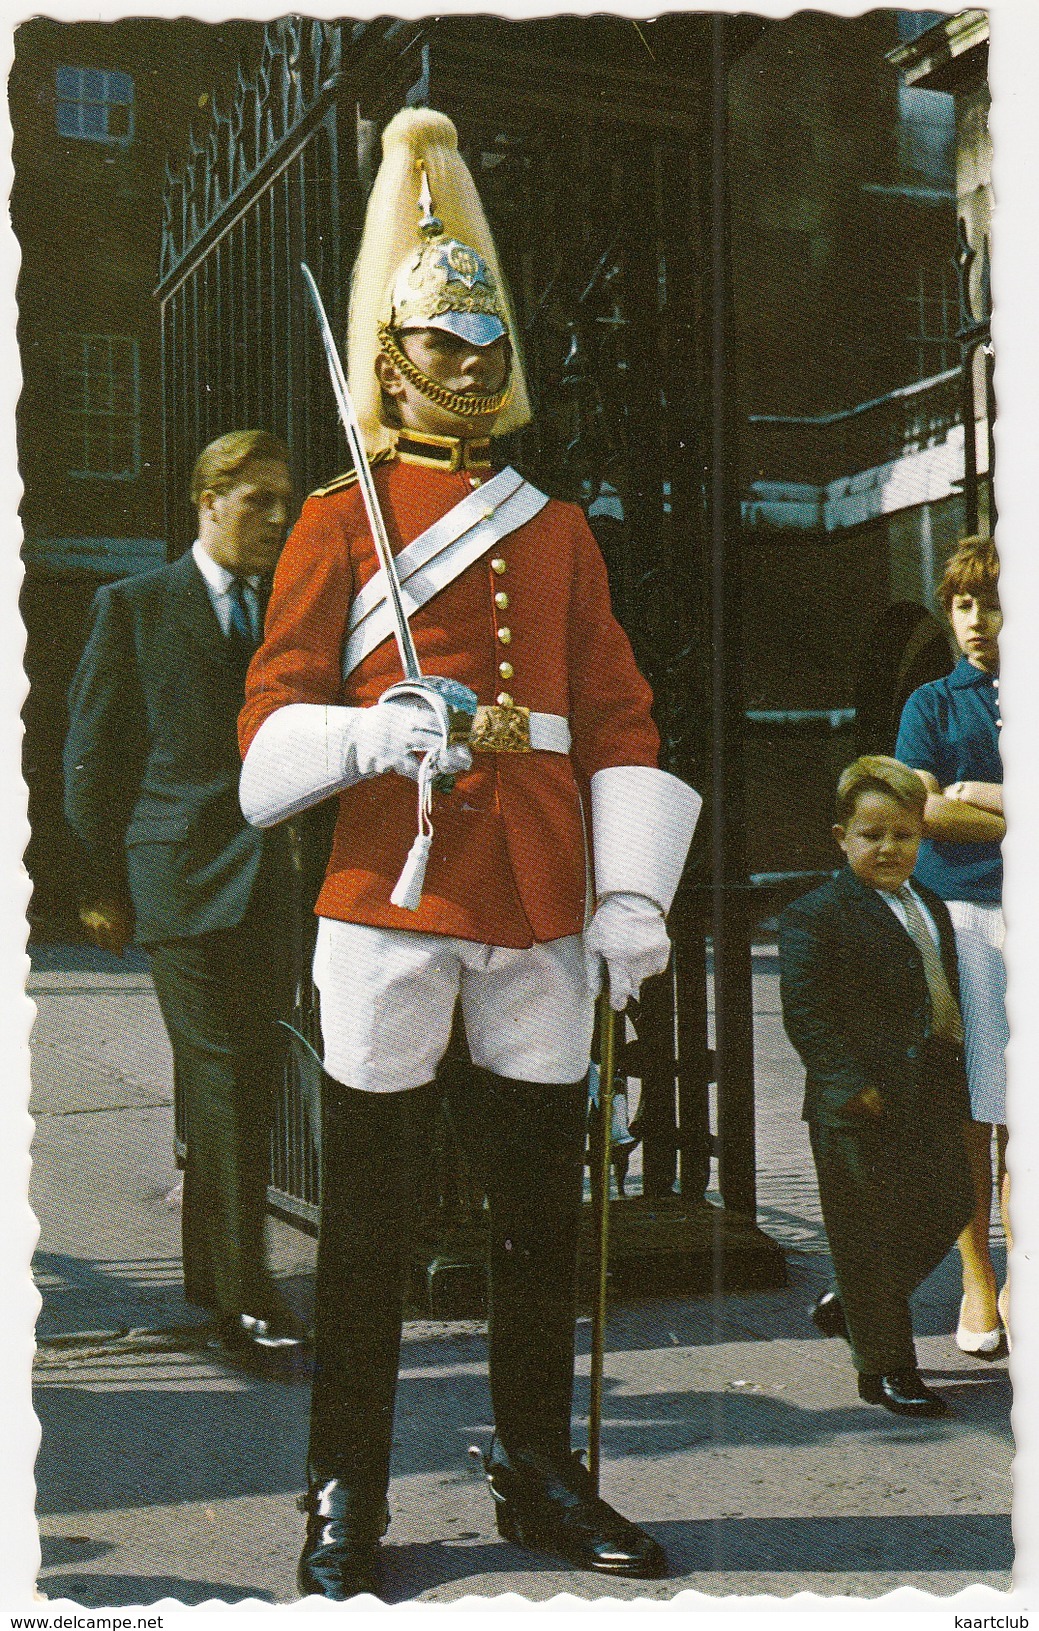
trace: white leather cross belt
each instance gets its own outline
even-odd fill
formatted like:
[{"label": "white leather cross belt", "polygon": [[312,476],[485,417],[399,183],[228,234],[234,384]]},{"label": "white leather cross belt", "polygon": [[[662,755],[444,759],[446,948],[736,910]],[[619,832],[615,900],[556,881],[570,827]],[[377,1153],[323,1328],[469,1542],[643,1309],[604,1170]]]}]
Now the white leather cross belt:
[{"label": "white leather cross belt", "polygon": [[[547,496],[526,482],[509,466],[474,492],[469,494],[395,556],[404,612],[409,618],[489,550],[533,519],[549,503]],[[393,618],[387,599],[386,575],[380,569],[355,597],[351,606],[342,661],[342,676],[347,679],[365,657],[393,634]]]}]

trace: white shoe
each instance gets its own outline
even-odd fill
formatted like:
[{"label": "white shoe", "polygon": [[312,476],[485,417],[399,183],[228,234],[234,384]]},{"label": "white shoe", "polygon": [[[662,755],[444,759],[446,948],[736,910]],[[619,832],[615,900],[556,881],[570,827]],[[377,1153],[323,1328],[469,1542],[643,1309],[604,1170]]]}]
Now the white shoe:
[{"label": "white shoe", "polygon": [[984,1332],[977,1332],[967,1329],[963,1323],[963,1313],[966,1301],[966,1296],[961,1301],[959,1320],[955,1336],[956,1346],[964,1353],[990,1357],[1000,1349],[1003,1333],[999,1323],[994,1329]]}]

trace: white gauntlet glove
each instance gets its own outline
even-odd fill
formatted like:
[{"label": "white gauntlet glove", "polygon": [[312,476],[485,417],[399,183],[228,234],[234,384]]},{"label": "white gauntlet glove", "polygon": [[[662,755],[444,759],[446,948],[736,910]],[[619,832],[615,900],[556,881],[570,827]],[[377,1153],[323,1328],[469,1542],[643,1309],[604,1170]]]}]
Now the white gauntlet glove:
[{"label": "white gauntlet glove", "polygon": [[662,910],[654,901],[640,894],[620,892],[609,894],[601,901],[584,935],[584,945],[589,984],[596,995],[602,988],[604,962],[608,967],[610,1005],[618,1012],[623,1011],[630,998],[637,998],[643,980],[663,972],[667,966],[671,948]]},{"label": "white gauntlet glove", "polygon": [[240,803],[247,821],[259,827],[269,827],[358,782],[391,770],[417,781],[423,753],[437,751],[435,771],[455,775],[471,768],[471,754],[463,745],[443,748],[441,731],[433,708],[407,698],[389,698],[365,709],[300,703],[279,708],[263,722],[246,755],[240,783]]},{"label": "white gauntlet glove", "polygon": [[471,768],[472,760],[469,750],[463,745],[444,746],[439,721],[433,708],[419,701],[392,697],[380,701],[371,707],[358,710],[349,745],[356,774],[350,780],[360,780],[391,771],[417,782],[422,755],[429,753],[436,755],[434,767],[438,774],[459,774]]}]

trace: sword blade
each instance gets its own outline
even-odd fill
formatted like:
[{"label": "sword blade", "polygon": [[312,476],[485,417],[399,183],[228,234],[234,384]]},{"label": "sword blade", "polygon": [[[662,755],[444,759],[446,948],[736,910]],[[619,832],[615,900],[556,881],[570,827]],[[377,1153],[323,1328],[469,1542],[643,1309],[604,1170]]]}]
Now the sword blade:
[{"label": "sword blade", "polygon": [[317,285],[305,261],[301,267],[317,320],[341,421],[353,461],[378,558],[387,581],[388,595],[393,616],[394,632],[406,678],[416,680],[423,677],[403,602],[400,582],[369,464],[362,434],[332,330]]}]

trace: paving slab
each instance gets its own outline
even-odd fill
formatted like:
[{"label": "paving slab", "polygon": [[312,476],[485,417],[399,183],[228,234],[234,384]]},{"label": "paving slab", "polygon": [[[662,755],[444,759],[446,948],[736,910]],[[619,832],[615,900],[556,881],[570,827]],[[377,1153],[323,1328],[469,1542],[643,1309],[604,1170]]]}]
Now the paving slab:
[{"label": "paving slab", "polygon": [[[941,1599],[975,1584],[1006,1592],[1012,1567],[1010,1387],[1005,1360],[987,1365],[958,1353],[950,1335],[958,1301],[956,1260],[951,1254],[916,1296],[921,1368],[953,1405],[948,1420],[912,1423],[860,1404],[845,1343],[816,1334],[806,1312],[830,1272],[800,1104],[801,1070],[780,1029],[774,958],[755,959],[760,1222],[786,1249],[790,1284],[774,1292],[630,1301],[611,1309],[604,1388],[603,1493],[665,1544],[674,1570],[665,1582],[608,1582],[529,1555],[497,1538],[490,1497],[468,1450],[490,1439],[485,1327],[478,1321],[408,1321],[403,1346],[386,1560],[387,1600],[449,1603],[470,1595],[668,1600],[681,1591],[787,1599],[800,1592],[873,1599],[904,1585]],[[235,1371],[211,1351],[181,1292],[170,1081],[157,1005],[143,969],[62,967],[57,956],[35,977],[34,1100],[38,1110],[32,1194],[42,1229],[36,1269],[42,1297],[36,1399],[43,1435],[38,1467],[42,1593],[92,1608],[177,1601],[290,1603],[302,1521],[295,1505],[305,1455],[309,1390],[303,1378],[284,1383]],[[271,1223],[274,1262],[300,1308],[312,1295],[313,1241],[285,1224]],[[590,1325],[580,1319],[575,1443],[587,1418]]]}]

